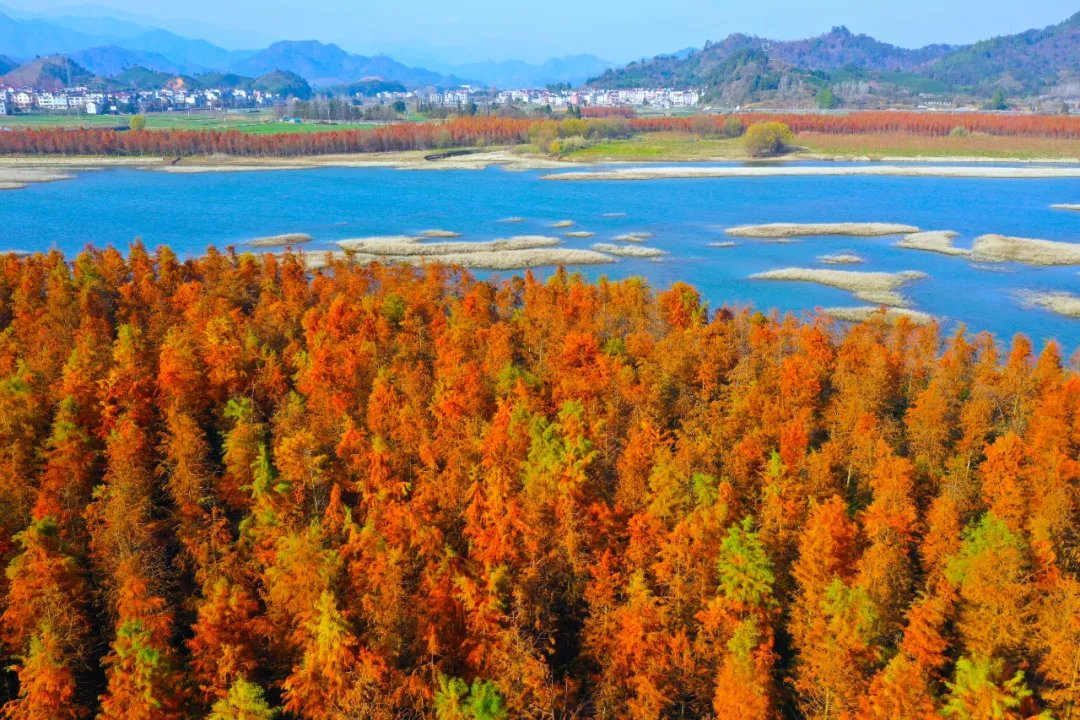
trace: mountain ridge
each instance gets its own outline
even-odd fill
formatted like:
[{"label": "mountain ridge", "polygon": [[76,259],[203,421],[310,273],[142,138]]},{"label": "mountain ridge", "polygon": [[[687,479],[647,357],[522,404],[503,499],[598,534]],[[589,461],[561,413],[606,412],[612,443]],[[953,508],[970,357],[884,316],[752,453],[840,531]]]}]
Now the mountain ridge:
[{"label": "mountain ridge", "polygon": [[[1036,94],[1080,80],[1080,12],[1061,23],[960,46],[937,44],[909,50],[838,26],[823,34],[801,40],[779,41],[737,33],[686,54],[658,56],[613,69],[589,80],[588,85],[599,88],[650,87],[669,85],[693,85],[707,88],[706,99],[727,101],[752,100],[788,94],[810,96],[833,84],[871,95],[875,89],[915,94],[933,87],[944,93],[988,95],[1000,88],[1015,93]],[[751,66],[754,79],[749,81],[744,71]]]}]

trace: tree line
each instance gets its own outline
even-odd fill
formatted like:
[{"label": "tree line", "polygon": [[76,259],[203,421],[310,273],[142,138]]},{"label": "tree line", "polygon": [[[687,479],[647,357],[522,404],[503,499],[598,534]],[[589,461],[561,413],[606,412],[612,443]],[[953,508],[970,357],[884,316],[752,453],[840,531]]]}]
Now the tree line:
[{"label": "tree line", "polygon": [[125,256],[114,249],[0,258],[0,612],[1,715],[12,720],[170,719],[376,719],[623,718],[1001,719],[1074,717],[1080,693],[1080,377],[1053,343],[1038,352],[1020,335],[1004,350],[991,337],[875,320],[845,330],[820,317],[767,316],[747,309],[711,308],[686,284],[655,292],[639,280],[589,282],[568,273],[483,282],[452,268],[360,267],[343,260],[310,275],[301,257],[220,253],[182,261],[165,247],[151,253],[136,243]]},{"label": "tree line", "polygon": [[618,112],[595,113],[586,108],[582,114],[594,117],[561,119],[487,116],[461,116],[438,122],[400,123],[372,129],[330,130],[307,133],[254,134],[235,131],[204,131],[162,130],[133,132],[94,128],[69,129],[61,128],[23,129],[0,133],[0,155],[121,155],[187,156],[217,154],[256,157],[284,157],[520,144],[542,137],[623,137],[634,133],[677,132],[706,136],[733,136],[755,124],[780,122],[795,132],[818,132],[836,134],[885,133],[942,137],[961,128],[964,132],[1023,137],[1080,138],[1080,118],[1063,116],[881,112],[865,112],[846,115],[749,113],[734,115],[701,115],[689,117],[622,117]]}]

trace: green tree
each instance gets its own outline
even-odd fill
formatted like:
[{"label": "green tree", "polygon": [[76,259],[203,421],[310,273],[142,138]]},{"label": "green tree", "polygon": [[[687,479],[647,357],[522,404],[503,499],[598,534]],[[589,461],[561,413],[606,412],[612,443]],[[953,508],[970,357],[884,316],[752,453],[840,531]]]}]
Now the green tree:
[{"label": "green tree", "polygon": [[221,699],[216,702],[206,720],[271,720],[278,717],[280,713],[279,709],[271,708],[265,699],[263,689],[258,685],[241,678],[234,683],[229,690],[227,697]]},{"label": "green tree", "polygon": [[839,106],[839,100],[835,95],[831,87],[825,86],[818,91],[815,100],[819,109],[831,109]]},{"label": "green tree", "polygon": [[753,530],[753,518],[747,517],[743,521],[732,526],[722,543],[717,563],[720,593],[729,601],[751,609],[776,605],[772,594],[775,577],[771,561],[757,534]]},{"label": "green tree", "polygon": [[503,698],[493,683],[486,680],[474,680],[471,687],[459,678],[450,678],[440,675],[439,680],[439,689],[436,693],[434,701],[437,720],[504,720],[508,715]]},{"label": "green tree", "polygon": [[1018,671],[1010,679],[1003,679],[1004,664],[1000,659],[981,658],[973,660],[962,656],[957,662],[955,683],[947,683],[950,692],[948,701],[942,709],[942,715],[960,720],[1019,720],[1023,715],[1018,709],[1025,699],[1033,695],[1025,683],[1023,671]]},{"label": "green tree", "polygon": [[1003,91],[1001,88],[997,88],[992,98],[985,108],[989,110],[998,111],[1007,110],[1009,106],[1007,102]]},{"label": "green tree", "polygon": [[146,118],[141,114],[139,115],[133,115],[129,120],[129,127],[131,131],[138,132],[145,130],[147,125]]},{"label": "green tree", "polygon": [[722,126],[721,134],[726,138],[734,138],[741,137],[745,131],[743,124],[736,116],[731,115],[727,117]]}]

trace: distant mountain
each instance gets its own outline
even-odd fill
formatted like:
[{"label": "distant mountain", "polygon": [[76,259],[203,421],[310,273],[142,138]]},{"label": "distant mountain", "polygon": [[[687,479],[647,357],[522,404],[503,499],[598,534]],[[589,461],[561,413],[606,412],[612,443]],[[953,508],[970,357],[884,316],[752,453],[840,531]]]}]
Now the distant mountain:
[{"label": "distant mountain", "polygon": [[152,90],[159,89],[178,77],[174,74],[154,71],[144,67],[133,66],[127,68],[110,78],[110,84],[117,89],[132,90]]},{"label": "distant mountain", "polygon": [[203,40],[185,38],[165,30],[154,29],[135,37],[126,39],[116,44],[129,49],[160,54],[189,71],[212,70],[223,70],[253,55],[255,51],[239,50],[227,50]]},{"label": "distant mountain", "polygon": [[592,86],[602,88],[693,86],[705,88],[707,102],[733,103],[780,98],[809,100],[825,86],[841,87],[848,97],[857,96],[872,103],[901,94],[909,95],[924,92],[987,95],[999,86],[1010,92],[1036,93],[1080,79],[1080,13],[1058,25],[960,47],[934,45],[908,50],[838,27],[818,37],[793,41],[775,41],[737,33],[694,52],[660,56],[606,72],[589,81]]},{"label": "distant mountain", "polygon": [[0,75],[6,74],[18,67],[19,63],[13,59],[4,55],[0,55]]},{"label": "distant mountain", "polygon": [[[0,12],[0,53],[23,58],[56,54],[69,54],[106,47],[114,47],[164,57],[172,64],[189,72],[226,67],[252,54],[252,51],[229,51],[202,40],[191,40],[164,30],[142,28],[131,23],[101,19],[77,18],[45,21],[38,19],[15,19]],[[147,62],[147,55],[141,59]]]},{"label": "distant mountain", "polygon": [[108,77],[114,76],[131,67],[139,67],[158,72],[173,74],[179,74],[185,71],[183,67],[156,53],[131,50],[114,46],[107,46],[78,51],[70,54],[70,58],[96,75]]},{"label": "distant mountain", "polygon": [[0,85],[23,86],[31,86],[44,90],[54,90],[68,87],[90,84],[94,79],[94,75],[69,58],[57,55],[37,58],[7,73],[0,78]]},{"label": "distant mountain", "polygon": [[135,37],[145,33],[150,29],[145,26],[128,21],[107,16],[87,16],[66,15],[58,17],[35,18],[56,26],[88,35],[102,37],[109,37],[121,39]]},{"label": "distant mountain", "polygon": [[374,78],[401,83],[410,87],[430,85],[456,85],[462,82],[457,78],[449,77],[426,70],[408,67],[385,56],[368,57],[350,54],[333,44],[326,44],[315,41],[284,41],[275,43],[268,48],[229,66],[232,71],[241,74],[255,76],[279,70],[292,72],[304,78],[314,87],[328,87],[352,84],[365,79]]},{"label": "distant mountain", "polygon": [[95,36],[37,20],[17,20],[0,13],[0,53],[19,58],[30,58],[41,55],[72,52],[90,47],[109,44],[106,38]]},{"label": "distant mountain", "polygon": [[313,95],[312,88],[303,78],[294,73],[285,71],[275,70],[256,79],[252,85],[253,89],[260,91],[288,97],[293,97],[303,100],[309,100]]},{"label": "distant mountain", "polygon": [[872,71],[909,71],[943,56],[954,48],[947,45],[932,45],[917,49],[905,49],[875,39],[864,34],[853,34],[845,26],[835,27],[828,33],[805,40],[785,42],[775,42],[752,39],[759,44],[767,43],[769,56],[792,66],[813,70],[835,70],[850,66]]},{"label": "distant mountain", "polygon": [[568,83],[572,85],[578,85],[610,68],[613,65],[594,56],[585,54],[551,59],[539,66],[518,60],[478,62],[453,67],[454,75],[471,78],[489,86],[504,88],[538,88],[557,83]]},{"label": "distant mountain", "polygon": [[1080,11],[1063,23],[1038,30],[1031,30],[1015,35],[999,37],[979,42],[951,53],[927,68],[925,73],[930,77],[949,84],[983,91],[1000,86],[1007,90],[1035,92],[1064,82],[1080,80]]}]

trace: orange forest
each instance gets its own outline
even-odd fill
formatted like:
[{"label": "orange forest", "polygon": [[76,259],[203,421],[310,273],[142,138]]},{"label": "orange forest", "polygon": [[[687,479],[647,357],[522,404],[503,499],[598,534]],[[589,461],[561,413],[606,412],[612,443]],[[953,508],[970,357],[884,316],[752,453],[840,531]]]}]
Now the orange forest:
[{"label": "orange forest", "polygon": [[[61,127],[0,132],[0,155],[127,155],[185,156],[215,154],[260,157],[282,157],[400,151],[499,145],[517,145],[529,142],[529,130],[555,125],[554,121],[487,117],[458,117],[445,122],[401,123],[373,129],[331,130],[307,133],[252,134],[236,131],[201,131],[179,130],[122,131],[96,128],[67,129]],[[574,133],[598,137],[624,137],[633,133],[679,132],[708,135],[721,133],[726,120],[733,116],[745,127],[758,122],[777,121],[787,124],[794,131],[842,135],[889,134],[928,137],[946,136],[956,128],[995,136],[1080,139],[1080,117],[967,113],[863,112],[846,115],[750,113],[732,116],[716,115],[685,117],[627,118],[625,108],[584,108],[585,124],[574,128]]]},{"label": "orange forest", "polygon": [[706,307],[688,285],[655,292],[639,281],[590,283],[570,274],[484,283],[454,269],[334,265],[310,276],[297,256],[209,254],[189,261],[136,245],[127,254],[89,249],[69,263],[59,254],[0,258],[0,552],[6,570],[0,588],[3,717],[13,720],[240,718],[488,720],[618,718],[1011,719],[1080,717],[1080,380],[1054,344],[1038,351],[1022,336],[1002,350],[984,335],[941,337],[936,328],[873,321],[845,330],[826,322]]}]

